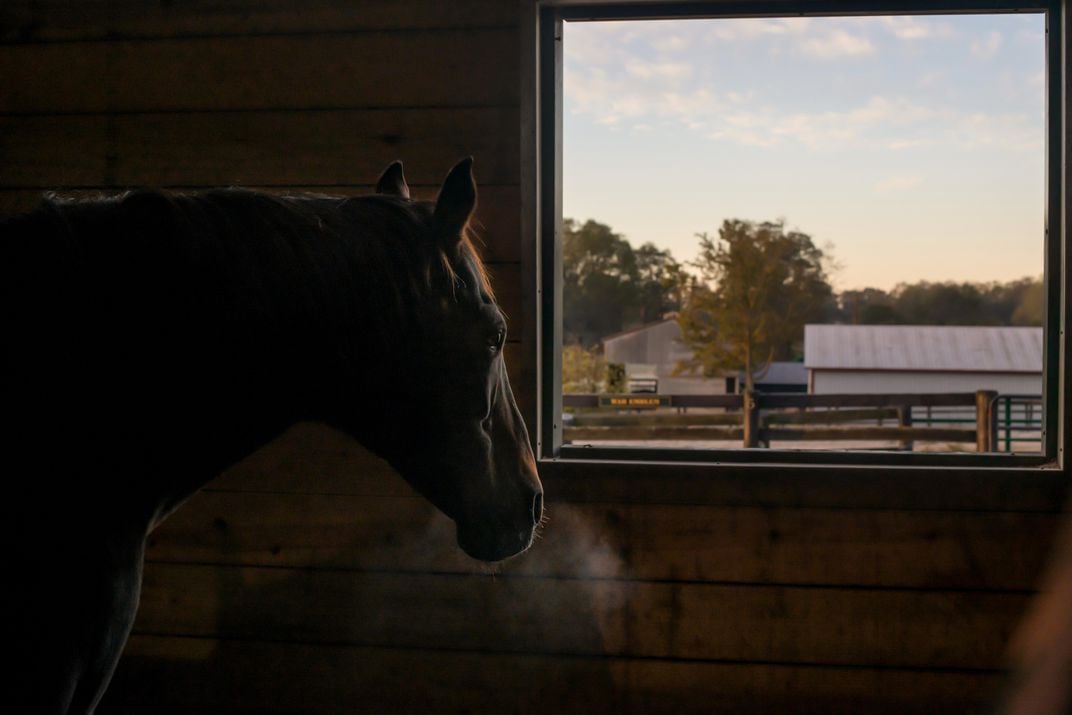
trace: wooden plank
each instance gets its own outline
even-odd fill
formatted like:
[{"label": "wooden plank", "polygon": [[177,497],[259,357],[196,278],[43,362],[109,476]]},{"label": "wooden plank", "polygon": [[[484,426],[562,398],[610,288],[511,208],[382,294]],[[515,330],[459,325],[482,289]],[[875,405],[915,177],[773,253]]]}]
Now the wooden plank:
[{"label": "wooden plank", "polygon": [[609,441],[621,441],[642,442],[654,440],[712,441],[741,440],[745,432],[741,426],[731,427],[704,426],[696,427],[662,427],[652,426],[648,427],[636,426],[592,427],[581,426],[579,427],[563,427],[563,442],[568,443],[579,443]]},{"label": "wooden plank", "polygon": [[[839,466],[832,468],[819,462],[774,469],[768,463],[738,464],[717,463],[702,453],[696,455],[696,460],[707,459],[708,463],[664,463],[574,459],[539,461],[540,474],[548,494],[561,501],[648,504],[688,504],[875,509],[1024,511],[1060,512],[1068,484],[1068,477],[1057,469],[1016,470],[996,468],[978,469],[931,467],[892,468],[886,465]],[[759,456],[766,450],[753,450]]]},{"label": "wooden plank", "polygon": [[975,442],[976,430],[938,427],[860,426],[785,428],[768,428],[761,430],[763,439],[770,441],[824,441],[869,440],[882,441],[911,439],[916,441],[967,442]]},{"label": "wooden plank", "polygon": [[317,33],[506,26],[518,24],[519,10],[515,4],[498,0],[456,0],[446,3],[441,0],[363,0],[359,3],[347,3],[336,0],[230,0],[224,4],[216,0],[185,0],[181,3],[149,2],[141,0],[6,0],[0,6],[0,41],[22,41],[142,38],[288,33]]},{"label": "wooden plank", "polygon": [[903,408],[872,408],[868,409],[836,409],[807,412],[779,412],[763,414],[763,424],[827,424],[867,420],[898,419],[898,410]]},{"label": "wooden plank", "polygon": [[0,113],[36,113],[218,110],[329,109],[403,107],[518,106],[519,62],[517,28],[505,28],[420,32],[209,38],[173,40],[0,45]]},{"label": "wooden plank", "polygon": [[845,668],[574,657],[290,644],[144,636],[132,637],[100,713],[165,712],[351,713],[355,712],[594,713],[636,714],[733,712],[752,713],[892,714],[974,712],[995,693],[1001,680],[998,673]]},{"label": "wooden plank", "polygon": [[[730,394],[674,395],[664,395],[640,393],[633,397],[644,397],[661,401],[665,400],[669,401],[669,406],[676,407],[721,408],[736,410],[741,410],[743,399],[742,395]],[[624,397],[620,394],[610,394],[570,393],[563,395],[563,405],[567,407],[593,407],[606,406],[606,400]]]},{"label": "wooden plank", "polygon": [[742,413],[726,413],[702,414],[692,413],[684,414],[664,413],[636,414],[590,413],[582,412],[573,414],[570,424],[574,426],[597,427],[641,426],[655,427],[680,426],[740,425],[743,418]]},{"label": "wooden plank", "polygon": [[408,178],[416,184],[438,184],[451,166],[464,156],[474,155],[477,183],[516,185],[519,175],[518,109],[512,108],[290,112],[188,113],[22,117],[0,117],[0,187],[57,189],[86,187],[251,185],[256,186],[345,185],[374,180],[388,163],[401,157],[406,162]]},{"label": "wooden plank", "polygon": [[1015,672],[1014,685],[1006,694],[1004,705],[998,712],[1031,715],[1046,715],[1053,712],[1069,712],[1072,708],[1072,629],[1072,555],[1072,510],[1061,527],[1061,534],[1056,542],[1040,593],[1035,599],[1010,643],[1009,658]]},{"label": "wooden plank", "polygon": [[[906,439],[962,443],[975,442],[976,433],[975,429],[965,429],[930,427],[914,427],[853,425],[840,427],[776,428],[763,428],[758,430],[758,439],[763,442],[778,441],[889,441]],[[688,426],[665,426],[651,423],[649,426],[632,425],[578,426],[565,427],[563,431],[564,442],[593,442],[614,440],[621,441],[643,442],[655,440],[710,441],[740,440],[745,431],[742,427]]]},{"label": "wooden plank", "polygon": [[[1030,590],[1035,588],[1060,516],[1049,514],[772,509],[668,505],[560,504],[548,493],[549,520],[531,551],[498,567],[503,574],[548,577],[698,581],[750,584],[835,585],[897,588]],[[453,524],[423,499],[401,489],[388,497],[202,491],[151,535],[146,558],[158,562],[446,573],[486,573],[486,567],[466,557],[456,546]],[[316,471],[293,477],[293,486],[318,487]],[[302,469],[302,462],[293,462],[287,469]],[[337,478],[361,479],[348,473]]]},{"label": "wooden plank", "polygon": [[[516,185],[485,185],[478,187],[479,196],[477,209],[473,224],[479,240],[479,247],[484,260],[491,262],[518,262],[520,258],[520,247],[518,241],[520,230],[520,203],[519,190]],[[32,210],[41,203],[43,190],[0,189],[0,216],[8,215]],[[374,193],[374,186],[370,184],[361,185],[330,187],[297,186],[289,187],[248,187],[278,193],[308,192],[344,196],[355,196]],[[434,200],[440,187],[436,185],[410,185],[411,191],[416,200]],[[95,198],[102,195],[101,189],[81,189],[58,192],[60,196],[68,198]],[[163,187],[182,191],[185,187]],[[113,193],[105,189],[104,194]]]},{"label": "wooden plank", "polygon": [[539,579],[465,575],[383,573],[154,563],[147,565],[135,633],[422,648],[456,648],[500,652],[685,658],[689,659],[895,667],[1000,669],[1005,644],[1030,599],[1026,594],[946,591],[838,589],[607,580]]},{"label": "wooden plank", "polygon": [[884,393],[868,394],[759,394],[760,408],[793,407],[875,407],[908,405],[931,406],[974,406],[976,401],[975,392],[970,393],[918,393],[888,394]]}]

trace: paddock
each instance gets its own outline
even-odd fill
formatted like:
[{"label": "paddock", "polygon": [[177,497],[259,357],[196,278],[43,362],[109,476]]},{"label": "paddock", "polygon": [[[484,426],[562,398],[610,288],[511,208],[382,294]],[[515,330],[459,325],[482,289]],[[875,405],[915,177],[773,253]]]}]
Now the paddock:
[{"label": "paddock", "polygon": [[[338,431],[302,422],[210,483],[150,536],[138,620],[99,713],[581,712],[586,713],[969,713],[993,706],[1011,682],[1010,641],[1041,587],[1048,557],[1067,510],[1068,465],[1031,474],[979,467],[894,473],[873,466],[780,473],[735,466],[678,465],[671,476],[648,464],[599,461],[539,464],[549,519],[541,539],[525,554],[492,569],[467,557],[456,547],[453,525],[380,459]],[[481,189],[476,222],[498,301],[510,323],[504,357],[520,410],[532,426],[538,412],[538,255],[532,235],[531,77],[535,4],[497,0],[288,0],[215,2],[7,0],[0,6],[0,214],[33,208],[44,191],[80,198],[142,185],[183,190],[228,186],[347,195],[370,193],[383,167],[402,158],[415,196],[433,199],[447,168],[469,154]],[[1065,446],[1070,409],[1066,399],[1060,416]]]}]

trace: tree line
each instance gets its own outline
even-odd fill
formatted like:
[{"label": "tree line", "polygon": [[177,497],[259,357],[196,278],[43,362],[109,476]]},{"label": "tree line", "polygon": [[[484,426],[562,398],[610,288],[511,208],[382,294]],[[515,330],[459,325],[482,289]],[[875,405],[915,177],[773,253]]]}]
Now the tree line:
[{"label": "tree line", "polygon": [[770,361],[801,359],[805,323],[957,325],[1042,325],[1044,301],[1041,279],[1025,278],[1005,283],[905,282],[888,291],[875,288],[834,292],[829,280],[831,257],[806,233],[787,229],[783,221],[724,220],[716,236],[698,233],[699,251],[696,259],[684,265],[650,242],[634,248],[626,238],[606,225],[590,219],[582,224],[567,218],[563,225],[563,330],[568,364],[585,364],[588,376],[602,369],[576,352],[596,350],[602,338],[673,314],[680,325],[683,342],[692,349],[692,358],[677,366],[679,371],[715,376],[727,370],[743,370],[747,382]]}]

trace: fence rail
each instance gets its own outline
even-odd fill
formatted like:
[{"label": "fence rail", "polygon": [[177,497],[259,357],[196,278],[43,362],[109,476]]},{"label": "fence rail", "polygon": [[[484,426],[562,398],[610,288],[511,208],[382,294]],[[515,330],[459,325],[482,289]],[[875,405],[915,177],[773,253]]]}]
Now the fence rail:
[{"label": "fence rail", "polygon": [[[1022,395],[1002,395],[984,390],[968,393],[858,394],[747,393],[730,395],[588,394],[564,394],[563,406],[573,409],[563,428],[566,442],[678,440],[699,441],[741,441],[743,447],[764,447],[775,441],[897,441],[905,450],[913,450],[915,442],[941,442],[974,443],[978,452],[1011,451],[1015,443],[1041,442],[1041,397]],[[689,413],[689,408],[720,409],[724,411]]]}]

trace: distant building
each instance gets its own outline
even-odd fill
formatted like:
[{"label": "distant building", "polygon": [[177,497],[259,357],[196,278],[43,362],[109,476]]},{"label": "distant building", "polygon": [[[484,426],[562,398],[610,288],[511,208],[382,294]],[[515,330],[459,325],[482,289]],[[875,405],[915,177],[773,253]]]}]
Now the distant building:
[{"label": "distant building", "polygon": [[[764,370],[757,372],[754,376],[753,381],[756,391],[768,393],[805,393],[808,389],[808,372],[803,362],[776,361],[769,364]],[[743,381],[744,371],[739,371],[737,377],[737,382],[739,386]]]},{"label": "distant building", "polygon": [[873,325],[806,325],[804,345],[809,391],[816,394],[851,393],[926,393],[971,392],[982,389],[994,390],[1002,394],[1042,395],[1043,330],[1035,327]]},{"label": "distant building", "polygon": [[671,318],[647,324],[603,338],[604,355],[608,363],[619,363],[625,365],[627,382],[631,391],[657,391],[662,394],[724,394],[727,390],[727,381],[733,382],[734,378],[708,378],[697,375],[686,375],[674,376],[673,371],[678,362],[691,358],[692,352],[680,342],[680,329],[675,319]]},{"label": "distant building", "polygon": [[[628,388],[631,392],[658,392],[662,394],[720,394],[737,392],[742,381],[743,373],[731,372],[717,378],[708,378],[696,375],[672,375],[677,362],[691,359],[693,352],[681,343],[680,329],[675,319],[665,319],[603,338],[604,354],[608,363],[619,363],[625,365]],[[807,388],[807,371],[802,363],[774,362],[755,378],[756,390],[767,392],[805,392]]]}]

